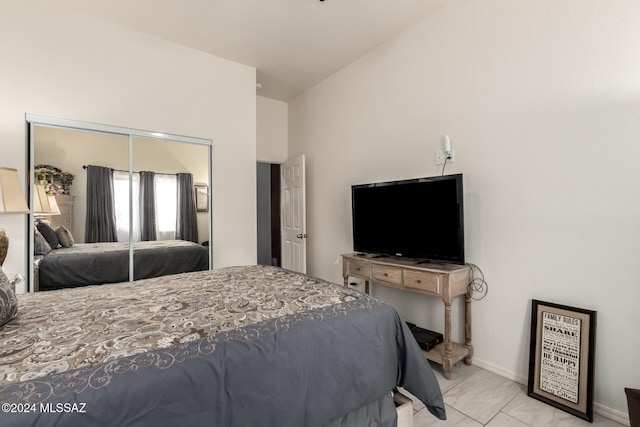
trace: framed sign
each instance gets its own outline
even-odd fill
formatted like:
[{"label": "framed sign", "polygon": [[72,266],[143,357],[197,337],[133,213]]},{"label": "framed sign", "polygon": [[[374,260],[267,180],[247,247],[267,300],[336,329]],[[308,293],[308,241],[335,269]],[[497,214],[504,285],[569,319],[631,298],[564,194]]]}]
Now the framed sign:
[{"label": "framed sign", "polygon": [[593,421],[593,399],[594,355],[596,320],[596,312],[537,300],[532,300],[531,332],[528,387],[529,396],[591,422]]},{"label": "framed sign", "polygon": [[196,208],[197,212],[208,212],[208,186],[204,184],[195,184]]}]

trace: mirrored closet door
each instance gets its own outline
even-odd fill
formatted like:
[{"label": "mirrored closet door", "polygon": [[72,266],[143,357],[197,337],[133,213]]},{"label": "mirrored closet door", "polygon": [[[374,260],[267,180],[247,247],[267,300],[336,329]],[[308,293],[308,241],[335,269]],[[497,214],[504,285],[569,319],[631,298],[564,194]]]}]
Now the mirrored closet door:
[{"label": "mirrored closet door", "polygon": [[47,117],[27,114],[29,127],[32,219],[29,229],[32,244],[29,253],[29,291],[39,291],[133,280],[211,268],[211,222],[209,193],[211,186],[211,141],[207,140]]}]

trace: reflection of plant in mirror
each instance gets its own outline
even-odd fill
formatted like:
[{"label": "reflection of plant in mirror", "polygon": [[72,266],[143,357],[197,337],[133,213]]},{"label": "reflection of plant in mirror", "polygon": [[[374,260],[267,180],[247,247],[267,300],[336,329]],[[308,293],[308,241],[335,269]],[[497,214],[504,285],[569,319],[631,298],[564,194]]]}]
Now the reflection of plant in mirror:
[{"label": "reflection of plant in mirror", "polygon": [[45,189],[47,194],[55,195],[59,195],[64,194],[64,189],[60,184],[52,183],[49,183],[45,184]]},{"label": "reflection of plant in mirror", "polygon": [[45,182],[53,182],[54,172],[47,168],[41,167],[40,168],[36,168],[34,172],[36,180],[42,183]]},{"label": "reflection of plant in mirror", "polygon": [[68,172],[64,171],[60,172],[58,176],[60,181],[64,186],[68,186],[72,184],[74,179],[74,175]]},{"label": "reflection of plant in mirror", "polygon": [[62,172],[61,169],[51,165],[39,164],[34,167],[35,171],[34,171],[36,179],[40,181],[54,182],[56,177]]},{"label": "reflection of plant in mirror", "polygon": [[35,166],[35,170],[34,172],[36,180],[44,184],[48,195],[49,194],[57,195],[64,194],[69,194],[70,189],[69,188],[74,179],[74,175],[69,172],[63,171],[55,166],[39,164]]}]

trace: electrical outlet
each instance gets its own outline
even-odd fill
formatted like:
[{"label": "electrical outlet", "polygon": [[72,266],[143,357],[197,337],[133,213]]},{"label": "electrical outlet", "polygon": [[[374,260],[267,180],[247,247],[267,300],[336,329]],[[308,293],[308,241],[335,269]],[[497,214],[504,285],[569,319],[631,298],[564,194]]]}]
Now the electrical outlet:
[{"label": "electrical outlet", "polygon": [[[444,151],[440,150],[435,152],[435,163],[436,165],[440,165],[444,164],[446,157],[446,153],[445,155]],[[450,163],[454,162],[455,158],[455,151],[452,147],[451,154],[449,160],[447,160],[447,164]]]}]

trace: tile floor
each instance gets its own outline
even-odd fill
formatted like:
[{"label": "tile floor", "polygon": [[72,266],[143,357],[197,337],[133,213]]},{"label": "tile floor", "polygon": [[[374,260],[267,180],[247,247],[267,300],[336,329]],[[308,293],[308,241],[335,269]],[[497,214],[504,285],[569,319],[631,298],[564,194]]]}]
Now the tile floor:
[{"label": "tile floor", "polygon": [[[528,397],[525,386],[477,367],[460,364],[454,368],[451,381],[443,378],[441,366],[433,364],[433,368],[440,385],[443,394],[447,412],[448,421],[440,421],[430,414],[419,400],[414,400],[414,427],[426,427],[444,425],[477,427],[481,426],[496,427],[524,427],[577,426],[622,427],[622,425],[596,414],[592,424],[536,400]],[[408,397],[414,397],[407,393]]]}]

